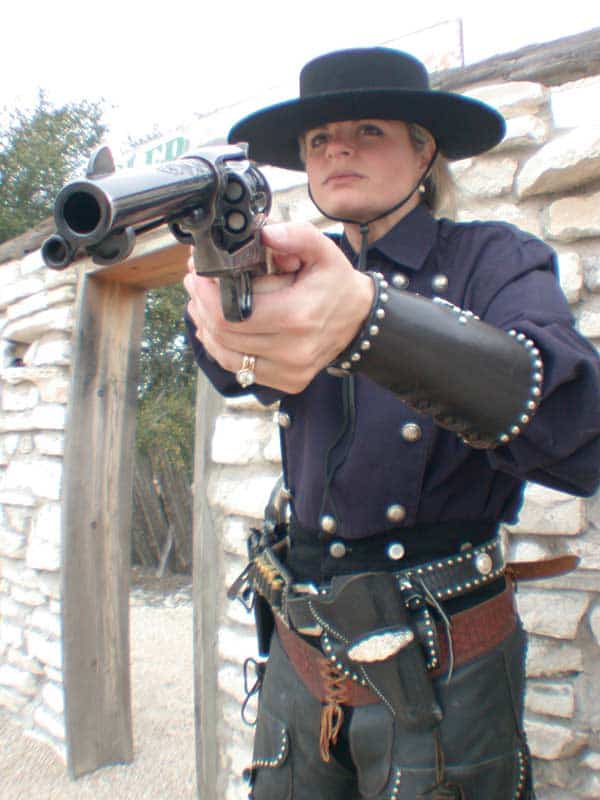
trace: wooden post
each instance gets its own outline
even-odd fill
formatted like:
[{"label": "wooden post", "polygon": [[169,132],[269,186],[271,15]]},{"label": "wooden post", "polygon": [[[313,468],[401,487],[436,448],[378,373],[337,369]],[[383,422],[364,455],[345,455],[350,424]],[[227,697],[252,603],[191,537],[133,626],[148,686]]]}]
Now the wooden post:
[{"label": "wooden post", "polygon": [[65,446],[63,482],[63,556],[62,579],[65,707],[68,769],[74,778],[105,765],[133,760],[129,663],[129,577],[133,463],[138,360],[146,296],[143,288],[105,280],[83,272],[80,278],[79,305],[73,345],[71,394]]},{"label": "wooden post", "polygon": [[219,750],[217,734],[219,718],[218,713],[218,622],[219,608],[217,600],[221,587],[221,548],[206,494],[206,478],[210,461],[210,450],[216,418],[224,402],[203,375],[199,373],[197,387],[194,487],[193,534],[193,595],[194,617],[194,677],[196,749],[197,797],[203,800],[217,797],[218,765]]}]

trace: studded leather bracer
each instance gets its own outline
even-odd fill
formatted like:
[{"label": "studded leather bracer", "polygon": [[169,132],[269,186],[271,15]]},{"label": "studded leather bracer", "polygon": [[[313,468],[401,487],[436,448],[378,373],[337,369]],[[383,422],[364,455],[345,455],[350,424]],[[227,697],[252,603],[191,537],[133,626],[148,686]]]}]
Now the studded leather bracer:
[{"label": "studded leather bracer", "polygon": [[407,404],[419,411],[431,414],[440,426],[454,431],[469,445],[476,448],[492,448],[506,443],[519,434],[537,408],[541,393],[542,365],[539,352],[532,341],[517,331],[506,332],[481,321],[471,312],[462,310],[444,300],[427,298],[390,287],[379,273],[371,275],[377,288],[371,312],[359,335],[327,371],[340,376],[358,372],[396,393]]}]

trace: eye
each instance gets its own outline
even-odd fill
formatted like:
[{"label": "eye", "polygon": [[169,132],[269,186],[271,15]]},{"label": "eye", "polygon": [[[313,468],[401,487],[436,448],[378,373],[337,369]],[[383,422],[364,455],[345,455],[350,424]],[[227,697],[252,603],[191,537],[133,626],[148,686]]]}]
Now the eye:
[{"label": "eye", "polygon": [[383,131],[381,127],[373,123],[364,123],[360,125],[359,130],[360,134],[364,136],[383,136]]},{"label": "eye", "polygon": [[328,136],[326,132],[321,131],[313,134],[308,134],[308,147],[312,150],[317,149],[328,141]]}]

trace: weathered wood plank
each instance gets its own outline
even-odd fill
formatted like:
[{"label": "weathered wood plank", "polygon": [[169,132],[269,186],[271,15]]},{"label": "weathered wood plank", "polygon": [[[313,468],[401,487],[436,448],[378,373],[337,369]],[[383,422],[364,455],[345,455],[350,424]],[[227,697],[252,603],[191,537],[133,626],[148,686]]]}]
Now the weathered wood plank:
[{"label": "weathered wood plank", "polygon": [[557,85],[595,75],[600,74],[600,27],[595,29],[551,42],[532,45],[510,53],[501,54],[469,66],[444,71],[432,76],[432,84],[437,88],[447,90],[460,90],[478,83],[493,83],[507,81],[536,81],[548,86]]},{"label": "weathered wood plank", "polygon": [[218,797],[219,751],[216,733],[219,721],[218,694],[218,648],[217,644],[219,604],[218,599],[221,587],[220,554],[221,545],[206,494],[206,478],[210,461],[210,450],[216,418],[225,403],[204,376],[199,374],[197,387],[194,483],[193,560],[194,650],[195,736],[197,783],[197,796],[202,800]]},{"label": "weathered wood plank", "polygon": [[130,540],[136,389],[139,351],[144,311],[144,291],[82,275],[73,348],[70,414],[67,427],[63,480],[63,561],[62,578],[65,700],[68,768],[74,778],[107,764],[133,760],[129,666],[129,594]]}]

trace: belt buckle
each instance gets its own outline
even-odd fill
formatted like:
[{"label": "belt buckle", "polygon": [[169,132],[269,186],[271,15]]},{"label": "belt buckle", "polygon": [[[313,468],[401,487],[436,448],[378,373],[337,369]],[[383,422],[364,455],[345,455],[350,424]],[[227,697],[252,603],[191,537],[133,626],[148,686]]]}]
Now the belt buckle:
[{"label": "belt buckle", "polygon": [[[317,586],[311,582],[301,582],[299,583],[294,583],[291,588],[295,594],[306,595],[317,595],[319,594]],[[300,626],[293,629],[298,633],[304,635],[317,637],[321,635],[323,631],[322,627],[317,623],[312,625]]]}]

